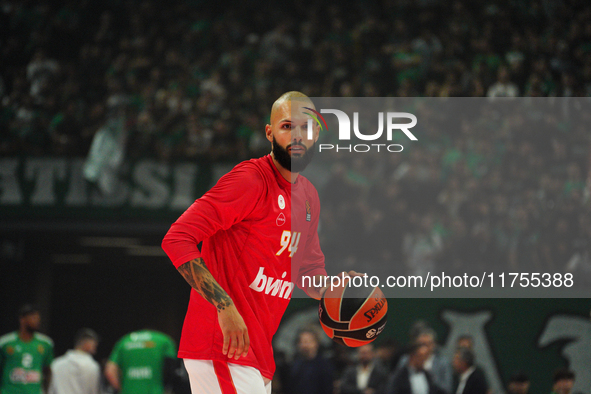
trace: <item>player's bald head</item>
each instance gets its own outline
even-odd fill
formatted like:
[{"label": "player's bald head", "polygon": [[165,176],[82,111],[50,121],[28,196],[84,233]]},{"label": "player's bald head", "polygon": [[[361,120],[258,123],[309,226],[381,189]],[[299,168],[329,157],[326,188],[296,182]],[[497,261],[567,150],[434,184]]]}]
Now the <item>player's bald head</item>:
[{"label": "player's bald head", "polygon": [[291,110],[291,103],[297,101],[300,106],[305,106],[315,108],[314,104],[308,96],[298,91],[289,91],[280,96],[274,103],[272,107],[270,119],[272,124],[274,123],[278,116],[283,115],[286,111],[288,114]]},{"label": "player's bald head", "polygon": [[265,126],[266,138],[271,142],[273,158],[281,168],[296,174],[305,169],[313,157],[314,151],[314,145],[319,135],[319,126],[312,124],[309,109],[315,109],[314,105],[308,96],[298,91],[290,91],[280,96],[274,103],[271,110],[270,123]]}]

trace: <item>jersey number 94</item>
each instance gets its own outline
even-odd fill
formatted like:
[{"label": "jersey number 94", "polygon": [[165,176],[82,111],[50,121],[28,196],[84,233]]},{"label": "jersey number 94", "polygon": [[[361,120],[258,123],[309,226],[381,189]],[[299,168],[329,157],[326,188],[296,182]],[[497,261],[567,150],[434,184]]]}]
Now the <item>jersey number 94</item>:
[{"label": "jersey number 94", "polygon": [[281,236],[280,243],[281,247],[275,255],[279,256],[287,249],[290,259],[297,250],[301,235],[301,232],[293,232],[286,230],[284,230]]}]

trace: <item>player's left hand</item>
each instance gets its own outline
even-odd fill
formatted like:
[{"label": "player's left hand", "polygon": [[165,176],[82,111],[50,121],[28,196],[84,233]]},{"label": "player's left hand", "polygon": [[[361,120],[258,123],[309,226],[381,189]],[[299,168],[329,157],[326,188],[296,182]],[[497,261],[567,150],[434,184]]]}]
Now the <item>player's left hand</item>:
[{"label": "player's left hand", "polygon": [[223,336],[223,346],[222,353],[230,358],[238,359],[247,356],[250,344],[248,330],[244,321],[234,304],[233,304],[218,312],[218,320]]}]

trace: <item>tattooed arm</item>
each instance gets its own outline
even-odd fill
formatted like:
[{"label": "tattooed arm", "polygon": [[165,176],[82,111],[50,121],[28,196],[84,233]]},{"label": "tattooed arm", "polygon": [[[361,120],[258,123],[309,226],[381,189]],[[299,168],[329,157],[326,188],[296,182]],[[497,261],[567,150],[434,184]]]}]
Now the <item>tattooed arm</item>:
[{"label": "tattooed arm", "polygon": [[185,279],[200,295],[217,308],[218,312],[222,311],[233,304],[232,300],[225,291],[221,287],[213,277],[202,258],[196,258],[180,266],[178,270]]},{"label": "tattooed arm", "polygon": [[178,270],[188,283],[205,299],[217,308],[218,314],[218,321],[223,334],[224,341],[223,346],[223,354],[230,358],[234,357],[237,361],[240,356],[246,356],[249,348],[249,340],[248,331],[243,319],[236,308],[232,300],[211,274],[202,258],[196,258],[178,267]]}]

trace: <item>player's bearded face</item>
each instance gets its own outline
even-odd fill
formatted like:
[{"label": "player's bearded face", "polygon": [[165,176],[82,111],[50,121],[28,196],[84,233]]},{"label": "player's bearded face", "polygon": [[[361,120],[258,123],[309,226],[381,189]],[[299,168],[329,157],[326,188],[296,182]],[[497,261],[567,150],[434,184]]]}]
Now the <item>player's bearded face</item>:
[{"label": "player's bearded face", "polygon": [[[273,135],[272,148],[275,158],[282,167],[294,173],[299,173],[305,169],[311,161],[314,155],[315,147],[315,142],[308,149],[304,144],[296,142],[292,142],[284,148],[279,145]],[[294,156],[289,153],[288,149],[294,146],[300,147],[304,150],[304,154]]]}]

